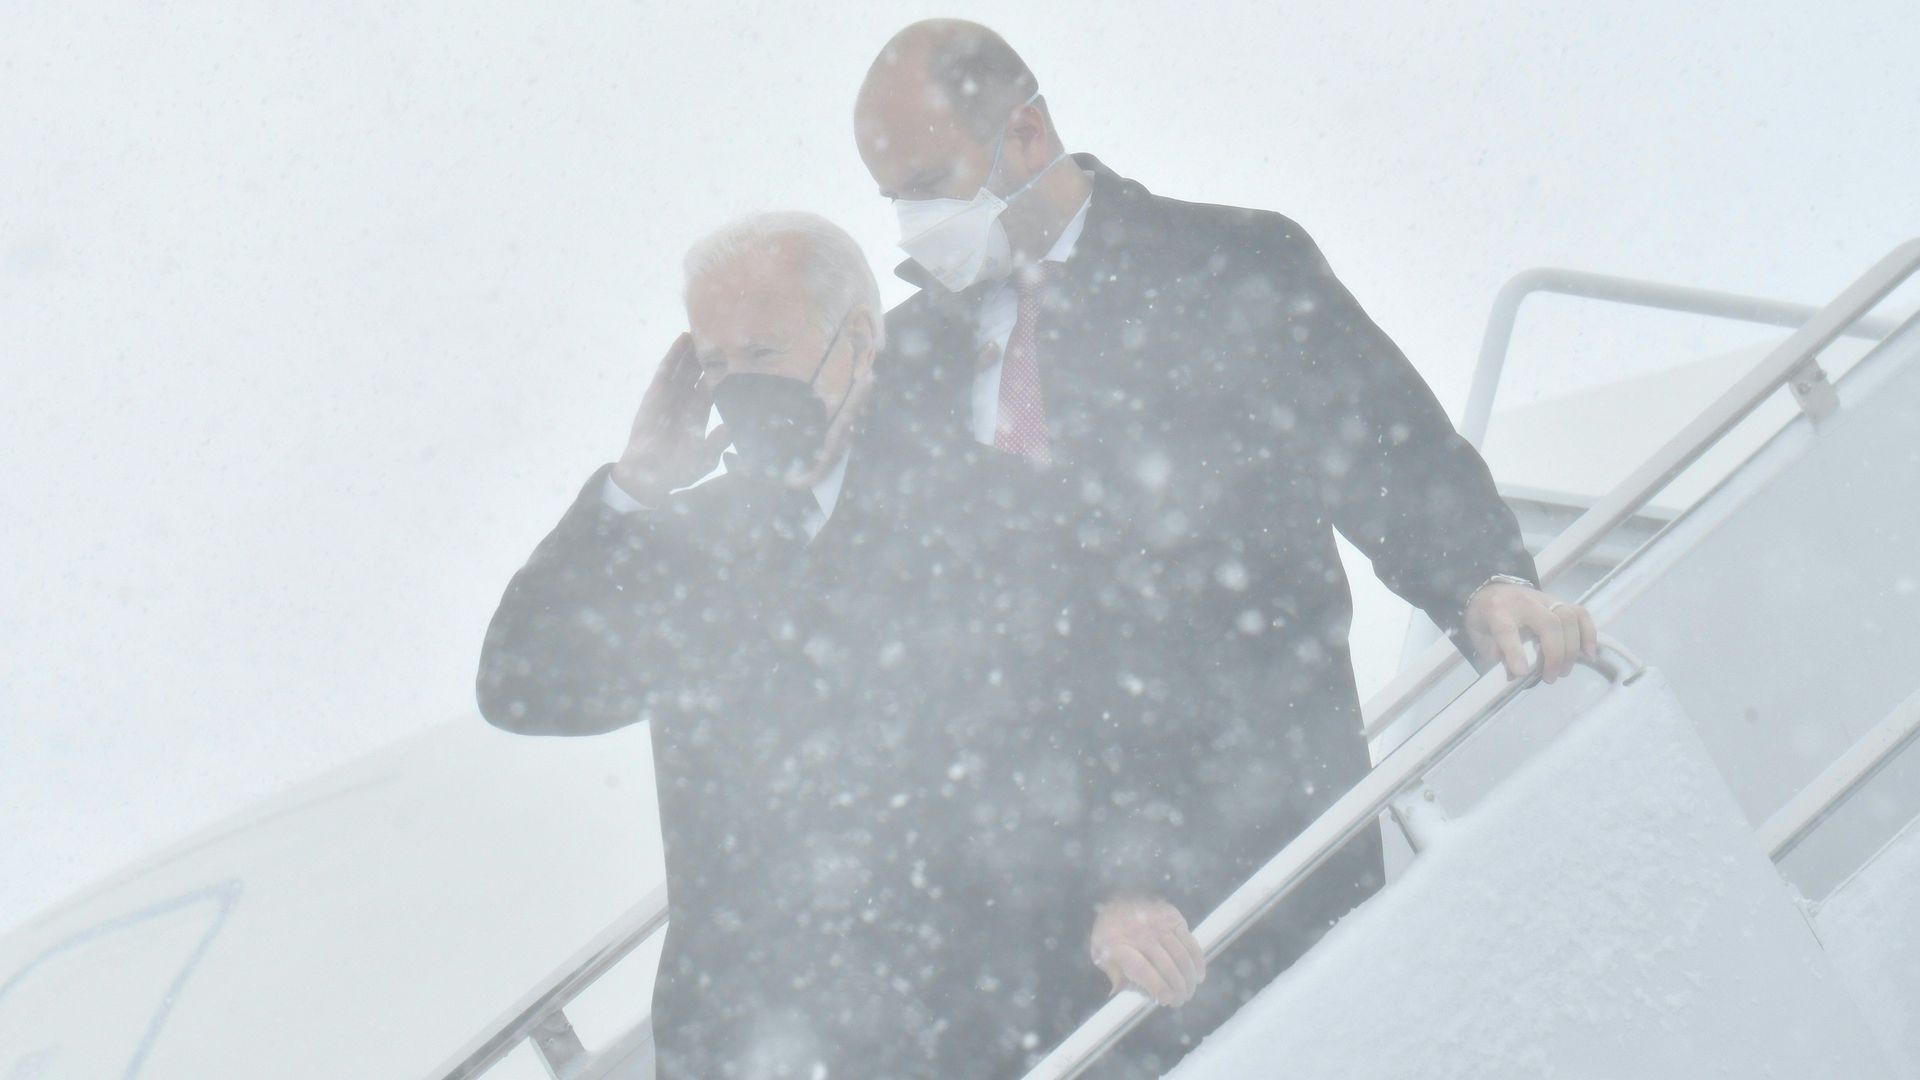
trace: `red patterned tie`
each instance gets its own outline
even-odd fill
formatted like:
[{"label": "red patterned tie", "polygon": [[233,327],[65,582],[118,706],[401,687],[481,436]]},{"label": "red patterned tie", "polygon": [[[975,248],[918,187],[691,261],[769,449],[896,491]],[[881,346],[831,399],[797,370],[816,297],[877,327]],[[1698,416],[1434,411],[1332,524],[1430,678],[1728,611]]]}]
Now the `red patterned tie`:
[{"label": "red patterned tie", "polygon": [[1003,357],[994,445],[1005,452],[1021,455],[1041,465],[1052,463],[1037,357],[1036,329],[1045,288],[1062,267],[1058,262],[1044,262],[1033,268],[1017,271],[1017,303],[1016,320]]}]

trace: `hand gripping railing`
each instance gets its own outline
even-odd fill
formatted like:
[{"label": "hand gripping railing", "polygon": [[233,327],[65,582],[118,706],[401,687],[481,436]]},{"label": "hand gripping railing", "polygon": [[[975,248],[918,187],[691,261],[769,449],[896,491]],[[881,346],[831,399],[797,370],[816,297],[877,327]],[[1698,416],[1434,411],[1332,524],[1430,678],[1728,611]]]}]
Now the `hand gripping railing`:
[{"label": "hand gripping railing", "polygon": [[[1827,306],[1816,311],[1753,370],[1544,550],[1537,560],[1543,586],[1555,580],[1782,385],[1790,384],[1806,409],[1817,417],[1830,410],[1832,391],[1815,360],[1821,350],[1857,325],[1871,308],[1920,269],[1920,239],[1901,244]],[[1195,929],[1210,957],[1227,945],[1377,814],[1418,785],[1418,778],[1486,717],[1530,684],[1530,678],[1507,684],[1498,671],[1484,677],[1412,736]],[[665,889],[650,895],[529,992],[503,1018],[489,1025],[431,1076],[431,1080],[467,1080],[479,1076],[524,1040],[533,1039],[550,1073],[564,1080],[592,1080],[631,1040],[597,1056],[585,1055],[564,1016],[564,1006],[666,923]],[[1132,991],[1121,992],[1040,1063],[1029,1077],[1072,1077],[1114,1043],[1150,1009],[1151,1002]],[[1367,704],[1365,727],[1368,738],[1376,737],[1464,662],[1450,642],[1441,640]],[[1652,305],[1723,314],[1709,305],[1740,307],[1726,316],[1784,323],[1799,319],[1803,309],[1699,291],[1671,290],[1690,294],[1687,306],[1655,301]],[[1505,319],[1499,338],[1502,357],[1520,298],[1549,288],[1584,296],[1570,271],[1568,276],[1558,281],[1524,275],[1504,289],[1495,320]],[[1418,846],[1418,807],[1403,799],[1394,811]],[[1627,661],[1628,673],[1602,665],[1609,678],[1621,682],[1639,668],[1614,642],[1603,638],[1606,651]],[[1863,336],[1890,337],[1874,325]]]},{"label": "hand gripping railing", "polygon": [[[1519,272],[1500,289],[1490,310],[1459,433],[1476,447],[1484,445],[1521,308],[1527,297],[1546,294],[1792,329],[1801,327],[1820,310],[1814,307],[1790,302],[1562,268],[1542,267]],[[1886,338],[1898,327],[1894,320],[1864,317],[1844,327],[1841,334],[1877,342]],[[1422,619],[1410,624],[1403,657],[1409,661],[1419,658],[1418,648],[1440,639],[1439,630]]]},{"label": "hand gripping railing", "polygon": [[[1503,669],[1496,669],[1479,680],[1379,764],[1225,900],[1193,932],[1209,961],[1216,957],[1382,813],[1391,810],[1417,850],[1424,845],[1420,824],[1429,795],[1424,782],[1429,771],[1516,696],[1539,680],[1536,672],[1510,682]],[[1026,1080],[1067,1080],[1078,1075],[1156,1008],[1154,1000],[1133,989],[1120,991],[1026,1074]],[[1585,662],[1617,685],[1634,680],[1644,667],[1611,637],[1600,636],[1600,658]]]},{"label": "hand gripping railing", "polygon": [[574,955],[527,991],[502,1017],[490,1023],[430,1075],[430,1080],[471,1080],[494,1066],[523,1041],[531,1040],[549,1075],[559,1080],[593,1080],[632,1057],[650,1036],[650,1025],[644,1020],[597,1054],[586,1053],[563,1011],[577,996],[667,924],[667,890],[663,885],[649,893]]},{"label": "hand gripping railing", "polygon": [[[1833,390],[1817,361],[1817,355],[1920,269],[1920,238],[1900,244],[1830,303],[1816,311],[1800,327],[1615,488],[1599,500],[1540,553],[1536,561],[1543,587],[1552,583],[1641,508],[1782,386],[1789,386],[1805,410],[1818,421],[1838,407]],[[1369,739],[1375,738],[1464,662],[1450,641],[1437,641],[1367,704],[1364,729]],[[1910,316],[1903,325],[1912,325],[1920,316]]]}]

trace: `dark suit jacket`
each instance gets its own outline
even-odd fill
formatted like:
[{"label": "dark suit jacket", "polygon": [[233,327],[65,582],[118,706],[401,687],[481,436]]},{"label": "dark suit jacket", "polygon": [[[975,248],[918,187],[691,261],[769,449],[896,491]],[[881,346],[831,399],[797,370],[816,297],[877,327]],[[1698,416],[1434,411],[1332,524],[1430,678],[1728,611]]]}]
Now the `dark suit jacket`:
[{"label": "dark suit jacket", "polygon": [[[1084,679],[1083,713],[1101,724],[1109,769],[1097,806],[1095,889],[1140,888],[1166,896],[1197,921],[1369,768],[1347,643],[1352,601],[1334,542],[1336,530],[1359,548],[1388,585],[1457,635],[1466,597],[1496,572],[1534,578],[1534,567],[1482,461],[1393,342],[1367,317],[1300,226],[1275,213],[1188,203],[1154,195],[1084,154],[1075,157],[1094,176],[1091,206],[1075,251],[1045,298],[1037,331],[1045,407],[1056,461],[1056,506],[1071,517],[1090,598],[1086,621],[1106,636],[1089,654],[1113,665],[1104,680]],[[899,271],[924,289],[888,314],[889,350],[875,413],[882,439],[944,448],[966,443],[978,288],[956,295],[920,280],[911,262]],[[1338,890],[1328,917],[1352,905],[1352,889]]]},{"label": "dark suit jacket", "polygon": [[589,734],[650,720],[672,911],[654,1002],[661,1077],[749,1075],[755,1059],[826,1063],[831,1075],[992,1076],[1016,1074],[1079,1019],[1057,988],[1067,970],[1087,989],[1100,983],[1084,952],[1091,905],[1066,883],[1084,880],[1087,749],[1065,719],[1064,658],[1076,646],[1055,529],[1030,512],[1049,503],[1021,486],[1038,478],[991,451],[880,454],[856,446],[836,511],[811,545],[798,530],[790,494],[732,473],[675,496],[662,509],[623,516],[600,504],[600,470],[509,586],[487,634],[477,685],[482,712],[495,725],[524,733]]}]

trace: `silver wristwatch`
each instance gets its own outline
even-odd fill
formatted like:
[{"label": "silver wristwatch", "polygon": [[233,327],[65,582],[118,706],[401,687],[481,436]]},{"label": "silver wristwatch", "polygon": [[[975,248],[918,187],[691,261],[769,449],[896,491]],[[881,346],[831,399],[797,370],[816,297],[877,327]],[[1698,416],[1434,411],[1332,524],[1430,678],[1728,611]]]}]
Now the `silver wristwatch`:
[{"label": "silver wristwatch", "polygon": [[1494,574],[1470,593],[1462,607],[1463,612],[1470,609],[1474,600],[1480,592],[1490,585],[1497,583],[1502,583],[1518,585],[1530,589],[1538,589],[1536,583],[1527,579],[1513,575],[1505,574]]}]

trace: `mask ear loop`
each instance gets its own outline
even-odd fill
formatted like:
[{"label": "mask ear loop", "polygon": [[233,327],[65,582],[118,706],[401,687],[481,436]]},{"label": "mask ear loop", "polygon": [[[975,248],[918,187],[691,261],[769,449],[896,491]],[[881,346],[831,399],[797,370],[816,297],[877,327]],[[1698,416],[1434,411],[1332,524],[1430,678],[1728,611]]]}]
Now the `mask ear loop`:
[{"label": "mask ear loop", "polygon": [[[848,388],[823,425],[823,435],[828,435],[833,431],[835,423],[844,410],[858,384],[858,378],[850,376]],[[851,315],[850,309],[842,318],[836,328],[821,359],[807,385],[809,394],[844,329],[845,322]],[[820,466],[817,462],[813,471],[807,474],[817,484]]]},{"label": "mask ear loop", "polygon": [[[993,195],[988,186],[997,173],[999,164],[1003,157],[1006,129],[1004,124],[1002,130],[996,141],[996,147],[987,172],[977,190],[1001,201],[1004,206],[1031,187],[1039,178],[1068,156],[1065,151],[1008,196]],[[1041,98],[1041,93],[1037,90],[1017,108],[1024,108]],[[889,201],[897,205],[904,201],[924,201],[920,200],[904,200],[897,196],[892,196]]]},{"label": "mask ear loop", "polygon": [[843,315],[829,341],[807,383],[807,387],[811,390],[830,355],[844,327],[847,315]]},{"label": "mask ear loop", "polygon": [[[986,191],[990,182],[996,174],[1003,155],[1005,138],[1008,133],[1007,126],[1012,120],[1011,114],[1004,124],[996,142],[996,146],[989,169],[980,186],[980,190]],[[1038,98],[1037,93],[1017,108],[1024,108]]]},{"label": "mask ear loop", "polygon": [[[842,316],[806,386],[811,391],[844,329],[845,323],[850,313]],[[829,430],[849,400],[854,386],[854,380],[850,377],[849,386],[836,407],[828,417],[824,427]]]},{"label": "mask ear loop", "polygon": [[[1009,206],[1069,155],[1064,149],[1059,155],[1035,173],[1025,182],[1004,196],[994,195],[1005,206]],[[997,170],[1003,155],[1005,138],[1008,133],[1004,124],[985,181],[991,181]],[[1037,90],[1017,108],[1022,109],[1031,105],[1043,95]],[[980,189],[991,194],[984,181]],[[1008,123],[1012,120],[1010,115]]]}]

